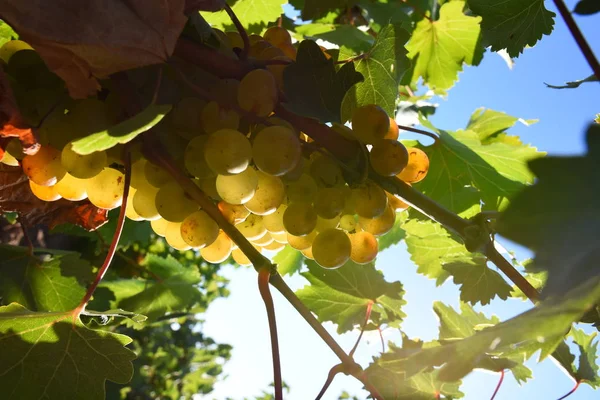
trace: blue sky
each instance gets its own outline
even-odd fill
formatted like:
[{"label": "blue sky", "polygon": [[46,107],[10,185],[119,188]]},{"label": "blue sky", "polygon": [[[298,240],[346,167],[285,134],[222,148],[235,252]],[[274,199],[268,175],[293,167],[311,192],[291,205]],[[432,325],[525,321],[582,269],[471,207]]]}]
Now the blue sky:
[{"label": "blue sky", "polygon": [[[523,53],[511,71],[497,54],[487,53],[480,67],[466,67],[455,87],[451,89],[447,98],[438,100],[440,106],[432,121],[438,128],[449,129],[463,128],[474,110],[479,107],[486,107],[526,119],[539,119],[538,123],[528,127],[518,124],[511,132],[521,136],[522,140],[552,154],[577,154],[585,151],[583,132],[596,113],[600,113],[600,84],[588,83],[575,90],[554,90],[546,88],[543,82],[558,84],[587,77],[591,71],[562,21],[558,16],[554,33]],[[214,399],[250,397],[259,393],[272,381],[271,358],[267,318],[256,284],[256,274],[252,269],[226,267],[223,273],[230,278],[231,297],[213,302],[205,316],[204,331],[218,341],[233,344],[232,360],[224,367],[228,378],[219,384],[208,398]],[[328,371],[338,360],[286,301],[275,292],[274,297],[279,330],[283,377],[292,390],[285,398],[291,400],[314,399],[325,379]],[[408,316],[402,327],[409,335],[427,340],[437,336],[438,322],[432,310],[432,301],[441,300],[457,307],[458,291],[449,281],[439,288],[430,280],[416,273],[416,268],[410,259],[403,243],[383,252],[377,261],[377,267],[382,270],[389,281],[399,280],[405,285],[407,305],[403,308]],[[528,364],[533,369],[534,379],[520,387],[508,372],[497,399],[557,399],[571,389],[575,383],[550,360],[537,364],[534,357]],[[462,389],[467,400],[490,399],[499,377],[496,373],[474,372],[465,379]],[[361,384],[350,377],[338,376],[323,399],[335,400],[344,389],[362,399],[368,394],[360,389]],[[527,302],[512,300],[505,304],[496,301],[482,310],[488,314],[496,314],[502,319],[509,318],[531,307]],[[577,17],[577,21],[597,54],[600,54],[600,15],[588,17]],[[377,334],[367,333],[355,356],[365,366],[382,348]],[[335,336],[335,325],[324,324],[346,350],[351,348],[358,332]],[[600,394],[583,384],[570,400],[600,398]],[[506,241],[502,241],[509,250],[516,250],[519,259],[528,258],[530,253]],[[303,278],[296,276],[285,280],[296,290],[306,284]],[[387,329],[384,333],[386,340],[398,341],[398,333]],[[568,6],[573,7],[576,1],[567,1]],[[554,11],[552,3],[546,2],[547,7]]]}]

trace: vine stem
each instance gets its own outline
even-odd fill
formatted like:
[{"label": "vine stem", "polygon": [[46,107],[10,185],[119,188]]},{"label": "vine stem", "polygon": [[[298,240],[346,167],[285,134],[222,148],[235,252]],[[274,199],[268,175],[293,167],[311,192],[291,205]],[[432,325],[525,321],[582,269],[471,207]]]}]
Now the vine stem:
[{"label": "vine stem", "polygon": [[326,380],[320,391],[316,397],[315,396],[315,400],[320,400],[326,392],[329,387],[338,373],[342,372],[344,368],[343,364],[338,364],[331,368],[329,372]]},{"label": "vine stem", "polygon": [[579,47],[595,75],[600,78],[600,64],[578,26],[563,0],[554,0],[554,3]]},{"label": "vine stem", "polygon": [[73,317],[76,318],[84,311],[87,304],[90,300],[109,267],[116,252],[118,243],[124,226],[127,200],[129,193],[129,188],[131,180],[131,157],[130,152],[126,150],[125,157],[125,172],[123,197],[116,228],[111,243],[104,261],[97,274],[93,282],[87,290],[79,305],[73,310]]},{"label": "vine stem", "polygon": [[493,263],[534,303],[539,299],[539,292],[532,286],[530,282],[525,279],[512,265],[509,261],[498,252],[493,242],[489,242],[485,248],[485,256]]},{"label": "vine stem", "polygon": [[407,131],[424,135],[429,137],[433,139],[436,144],[439,140],[439,136],[434,133],[423,130],[416,128],[402,125],[398,125],[398,128]]},{"label": "vine stem", "polygon": [[258,285],[260,293],[265,305],[267,312],[270,333],[273,364],[275,400],[283,400],[283,390],[281,368],[276,319],[273,300],[270,291],[269,286],[270,272],[268,268],[263,268],[258,273]]},{"label": "vine stem", "polygon": [[243,48],[239,56],[240,60],[245,60],[248,58],[248,54],[250,49],[250,42],[249,37],[245,29],[237,16],[230,6],[226,2],[224,8],[227,13],[238,31],[242,39],[243,43]]},{"label": "vine stem", "polygon": [[24,217],[20,214],[18,214],[17,219],[21,226],[21,231],[22,229],[23,236],[27,244],[29,257],[32,257],[34,253],[34,246],[28,231],[28,225],[26,222]]},{"label": "vine stem", "polygon": [[494,400],[503,382],[505,375],[504,369],[500,371],[500,376],[499,380],[490,400]]},{"label": "vine stem", "polygon": [[558,399],[556,400],[562,400],[572,395],[577,390],[580,385],[581,382],[579,381],[577,381],[575,385],[569,392],[562,396]]},{"label": "vine stem", "polygon": [[350,357],[352,357],[357,349],[369,320],[371,315],[373,303],[373,301],[369,301],[365,314],[365,319],[361,328],[361,329],[360,333],[352,349],[349,354]]}]

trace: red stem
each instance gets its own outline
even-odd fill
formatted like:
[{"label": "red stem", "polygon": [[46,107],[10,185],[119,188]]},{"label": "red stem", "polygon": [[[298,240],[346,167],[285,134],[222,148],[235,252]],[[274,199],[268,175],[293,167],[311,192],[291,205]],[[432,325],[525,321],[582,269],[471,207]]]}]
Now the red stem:
[{"label": "red stem", "polygon": [[103,264],[99,270],[93,282],[87,290],[86,293],[80,303],[73,312],[73,316],[75,317],[79,316],[93,295],[97,287],[103,278],[111,263],[117,249],[117,246],[122,232],[125,220],[125,215],[127,200],[129,193],[129,188],[131,180],[131,157],[129,152],[127,151],[125,155],[125,174],[123,196],[122,202],[116,228],[109,248]]},{"label": "red stem", "polygon": [[382,347],[382,353],[385,353],[385,342],[383,336],[381,327],[378,327],[377,329],[379,333],[380,338]]},{"label": "red stem", "polygon": [[250,43],[249,38],[247,32],[240,21],[237,16],[228,4],[225,3],[225,7],[224,8],[227,13],[238,31],[243,41],[244,46],[239,56],[240,60],[246,60],[250,49]]},{"label": "red stem", "polygon": [[350,357],[352,357],[356,350],[360,342],[363,335],[365,329],[368,323],[372,311],[373,301],[369,301],[366,311],[365,315],[365,319],[363,325],[362,325],[360,333],[352,349],[349,354]]},{"label": "red stem", "polygon": [[279,350],[277,328],[273,300],[270,292],[269,283],[270,277],[271,275],[269,269],[263,268],[258,271],[258,284],[259,290],[267,311],[271,341],[272,356],[273,362],[275,397],[276,400],[283,400],[283,389],[281,373],[280,354]]},{"label": "red stem", "polygon": [[572,390],[558,399],[556,400],[562,400],[568,397],[574,393],[578,388],[581,382],[579,381],[578,380]]},{"label": "red stem", "polygon": [[500,378],[494,391],[492,396],[490,400],[494,400],[503,382],[505,374],[504,370],[500,371]]},{"label": "red stem", "polygon": [[344,367],[344,365],[342,364],[338,364],[333,367],[329,370],[328,376],[321,390],[317,396],[316,396],[315,400],[320,400],[325,393],[337,374],[343,371]]},{"label": "red stem", "polygon": [[575,21],[572,15],[565,4],[562,0],[553,0],[556,6],[583,54],[596,77],[600,78],[600,64]]}]

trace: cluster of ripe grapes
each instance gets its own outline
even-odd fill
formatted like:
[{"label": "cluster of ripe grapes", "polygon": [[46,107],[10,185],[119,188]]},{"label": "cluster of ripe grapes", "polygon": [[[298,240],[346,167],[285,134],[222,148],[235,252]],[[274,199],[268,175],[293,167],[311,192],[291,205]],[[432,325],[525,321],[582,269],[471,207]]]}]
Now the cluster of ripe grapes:
[{"label": "cluster of ripe grapes", "polygon": [[[205,194],[214,200],[222,214],[259,250],[278,251],[288,245],[325,268],[336,268],[351,260],[359,264],[371,262],[378,253],[378,238],[392,229],[397,213],[408,207],[403,201],[369,181],[348,184],[344,177],[343,165],[325,151],[308,151],[310,138],[273,114],[282,86],[282,72],[286,65],[272,65],[267,69],[254,69],[240,81],[223,79],[214,87],[215,96],[224,102],[207,101],[194,97],[185,97],[175,106],[165,122],[174,136],[185,143],[176,159]],[[74,102],[68,112],[56,113],[44,123],[42,146],[37,154],[23,156],[18,141],[10,142],[3,162],[21,166],[29,178],[32,192],[41,200],[52,201],[62,198],[75,201],[86,199],[102,209],[112,209],[122,205],[124,178],[118,147],[81,156],[72,150],[72,141],[96,129],[110,126],[111,98],[104,100],[90,99]],[[130,191],[125,215],[134,221],[149,220],[155,233],[163,237],[169,245],[178,250],[196,249],[207,262],[220,263],[232,256],[238,264],[249,265],[250,261],[199,205],[191,199],[166,171],[134,151]],[[374,171],[383,176],[397,176],[408,184],[422,180],[428,171],[429,161],[425,153],[416,148],[406,148],[398,139],[398,125],[377,105],[368,105],[355,109],[352,118],[352,128],[335,124],[332,128],[351,140],[359,140],[370,149],[370,164]],[[275,27],[267,30],[263,37],[252,35],[249,56],[261,59],[295,59],[295,49],[286,29]],[[222,41],[237,51],[244,45],[238,32],[217,32]],[[264,123],[251,125],[236,109],[251,113],[263,119]],[[236,104],[230,109],[224,104]]]}]

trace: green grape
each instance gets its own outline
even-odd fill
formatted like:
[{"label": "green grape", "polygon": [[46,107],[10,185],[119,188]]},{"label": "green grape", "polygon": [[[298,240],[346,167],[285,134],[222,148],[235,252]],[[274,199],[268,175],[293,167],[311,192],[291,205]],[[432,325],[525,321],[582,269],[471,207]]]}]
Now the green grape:
[{"label": "green grape", "polygon": [[30,180],[29,181],[30,188],[32,192],[38,199],[49,202],[58,200],[62,197],[56,190],[55,186],[41,186]]},{"label": "green grape", "polygon": [[204,151],[205,159],[209,167],[216,173],[220,175],[230,175],[240,173],[247,169],[252,157],[252,148],[249,141],[243,134],[238,131],[229,129],[221,129],[211,134],[204,145]]},{"label": "green grape", "polygon": [[167,227],[169,226],[170,222],[162,218],[157,218],[159,219],[153,220],[151,222],[151,227],[155,234],[161,237],[165,237]]},{"label": "green grape", "polygon": [[303,250],[307,249],[311,247],[317,235],[316,229],[307,235],[301,236],[295,236],[288,233],[287,238],[288,244],[293,248],[297,250]]},{"label": "green grape", "polygon": [[199,209],[198,206],[185,192],[177,182],[169,182],[158,190],[155,197],[155,205],[157,210],[161,217],[171,222],[181,222],[189,215]]},{"label": "green grape", "polygon": [[138,189],[131,187],[130,186],[126,204],[125,216],[131,220],[136,221],[143,221],[144,219],[136,213],[135,209],[133,207],[133,197]]},{"label": "green grape", "polygon": [[61,154],[61,163],[68,173],[76,178],[83,179],[88,179],[93,177],[102,171],[108,164],[107,155],[105,151],[100,151],[85,155],[81,155],[72,150],[72,141],[64,147]]},{"label": "green grape", "polygon": [[202,110],[206,104],[204,100],[194,97],[185,97],[180,100],[173,109],[170,114],[171,120],[173,125],[177,130],[189,132],[195,136],[202,133],[202,125],[200,116]]},{"label": "green grape", "polygon": [[354,109],[352,116],[352,128],[356,136],[363,142],[367,144],[375,144],[380,140],[384,138],[390,129],[390,118],[381,107],[374,105],[367,105]]},{"label": "green grape", "polygon": [[429,168],[429,159],[426,153],[421,150],[417,148],[409,148],[408,151],[409,155],[408,164],[397,176],[401,180],[408,183],[415,183],[419,182],[424,179],[428,172]]},{"label": "green grape", "polygon": [[322,267],[328,269],[338,268],[347,262],[350,257],[352,248],[350,240],[347,234],[341,230],[337,229],[330,229],[319,233],[316,237],[311,247],[314,260]]},{"label": "green grape", "polygon": [[341,216],[339,224],[340,228],[348,232],[351,232],[355,230],[357,226],[357,221],[355,215],[350,214],[346,214]]},{"label": "green grape", "polygon": [[140,189],[148,187],[155,187],[150,184],[146,178],[145,171],[145,167],[148,162],[145,158],[141,158],[131,164],[131,186],[137,189]]},{"label": "green grape", "polygon": [[284,243],[280,243],[274,240],[269,244],[264,246],[260,246],[265,250],[274,251],[279,251],[286,247]]},{"label": "green grape", "polygon": [[344,191],[339,187],[324,187],[319,189],[314,204],[315,210],[320,217],[327,219],[331,219],[340,215],[344,208],[345,202]]},{"label": "green grape", "polygon": [[78,201],[86,199],[88,197],[86,188],[86,184],[87,180],[78,178],[71,175],[67,172],[61,180],[54,185],[55,190],[64,198],[71,201]]},{"label": "green grape", "polygon": [[209,168],[204,155],[205,144],[208,139],[208,135],[202,135],[196,137],[189,142],[185,150],[184,157],[184,163],[187,170],[190,174],[200,179],[206,179],[215,176],[214,172]]},{"label": "green grape", "polygon": [[280,176],[292,170],[297,164],[301,157],[301,150],[300,143],[294,131],[282,126],[270,126],[259,131],[254,140],[252,148],[253,159],[258,169],[271,175]]},{"label": "green grape", "polygon": [[341,169],[337,162],[332,158],[321,153],[313,153],[311,156],[311,160],[309,170],[311,176],[320,187],[328,187],[339,186],[345,184]]},{"label": "green grape", "polygon": [[181,224],[181,235],[186,243],[194,248],[200,249],[213,243],[217,239],[219,232],[219,228],[216,222],[203,210],[199,210],[186,217]]},{"label": "green grape", "polygon": [[374,260],[378,253],[378,242],[374,235],[368,232],[360,231],[349,235],[352,248],[350,256],[351,260],[358,264],[365,264]]},{"label": "green grape", "polygon": [[283,217],[284,213],[287,208],[287,204],[284,203],[279,206],[274,213],[263,216],[263,223],[266,229],[271,233],[285,233],[285,228],[283,224]]},{"label": "green grape", "polygon": [[275,242],[282,244],[287,244],[287,232],[270,232],[271,235]]},{"label": "green grape", "polygon": [[210,101],[202,110],[201,115],[202,127],[206,133],[212,133],[222,129],[238,130],[241,117],[233,110],[224,108],[214,101]]},{"label": "green grape", "polygon": [[274,213],[284,200],[285,196],[285,188],[280,178],[269,175],[261,171],[257,171],[258,183],[256,190],[253,196],[244,206],[251,212],[258,215],[266,215]]},{"label": "green grape", "polygon": [[274,46],[291,45],[292,43],[291,37],[288,31],[284,28],[276,26],[273,26],[268,29],[263,35],[264,40],[268,41]]},{"label": "green grape", "polygon": [[238,91],[238,104],[243,109],[261,117],[267,117],[274,110],[277,100],[277,85],[275,79],[271,73],[263,69],[255,69],[248,73],[241,81]]},{"label": "green grape", "polygon": [[148,161],[144,166],[144,172],[146,181],[156,188],[160,188],[169,183],[172,179],[168,172],[161,167]]},{"label": "green grape", "polygon": [[25,156],[21,143],[19,139],[16,138],[9,141],[5,149],[5,151],[11,155],[14,159],[18,160],[22,160]]},{"label": "green grape", "polygon": [[254,240],[259,238],[263,236],[267,231],[263,224],[262,217],[254,214],[250,214],[246,220],[239,223],[234,226],[249,240]]},{"label": "green grape", "polygon": [[23,170],[29,179],[42,186],[51,186],[57,183],[66,173],[66,171],[60,161],[60,152],[51,146],[42,146],[35,155],[27,155],[23,158],[22,163]]},{"label": "green grape", "polygon": [[295,236],[303,236],[308,234],[315,229],[317,221],[317,215],[310,203],[302,202],[289,204],[283,215],[283,223],[287,232]]},{"label": "green grape", "polygon": [[251,242],[252,243],[261,247],[263,247],[273,242],[274,240],[270,234],[269,232],[265,232],[265,234],[260,237],[256,239],[250,240]]},{"label": "green grape", "polygon": [[236,224],[241,222],[245,220],[249,216],[250,212],[244,205],[238,205],[230,204],[224,201],[220,201],[217,205],[221,213],[230,224]]},{"label": "green grape", "polygon": [[181,234],[181,222],[169,222],[166,228],[164,237],[167,243],[173,248],[177,250],[182,251],[190,249],[192,247],[186,243]]},{"label": "green grape", "polygon": [[222,199],[217,190],[216,184],[217,176],[212,177],[204,179],[197,180],[196,183],[205,194],[214,200],[221,201]]},{"label": "green grape", "polygon": [[286,191],[289,202],[312,202],[316,196],[319,188],[314,180],[311,176],[307,174],[302,174],[298,180],[291,182],[286,185]]},{"label": "green grape", "polygon": [[210,263],[217,264],[221,263],[227,260],[231,254],[232,250],[232,242],[230,238],[222,231],[220,231],[215,241],[211,244],[201,249],[200,252],[201,255],[204,260]]},{"label": "green grape", "polygon": [[356,214],[364,218],[374,218],[383,214],[387,206],[387,198],[385,191],[371,181],[367,181],[367,182],[352,189],[352,197],[354,202]]},{"label": "green grape", "polygon": [[93,178],[86,180],[86,187],[88,198],[96,207],[109,210],[121,206],[124,188],[124,183],[125,177],[120,171],[107,167]]},{"label": "green grape", "polygon": [[258,183],[258,177],[256,171],[252,168],[248,168],[242,173],[235,175],[218,175],[216,181],[216,187],[218,193],[222,199],[231,204],[244,204],[250,201],[256,190]]},{"label": "green grape", "polygon": [[365,231],[369,232],[375,236],[380,236],[390,231],[393,227],[395,222],[396,216],[396,212],[392,207],[388,205],[385,210],[383,214],[377,217],[371,219],[367,218],[360,217],[358,222],[360,227]]},{"label": "green grape", "polygon": [[395,140],[383,139],[373,146],[369,155],[371,165],[374,171],[383,176],[393,176],[401,172],[407,165],[409,156],[406,147],[401,143]]},{"label": "green grape", "polygon": [[329,229],[337,228],[341,219],[340,216],[335,217],[330,219],[326,219],[319,216],[318,216],[316,225],[315,229],[318,233],[319,232]]},{"label": "green grape", "polygon": [[[157,208],[155,199],[159,189],[152,186],[148,185],[137,190],[133,195],[132,200],[132,204],[135,211],[139,216],[146,220],[155,220],[161,218]],[[131,192],[129,196],[131,197]]]},{"label": "green grape", "polygon": [[294,168],[282,176],[281,177],[284,182],[288,183],[296,181],[303,175],[305,168],[305,158],[301,156],[298,160],[298,162]]}]

